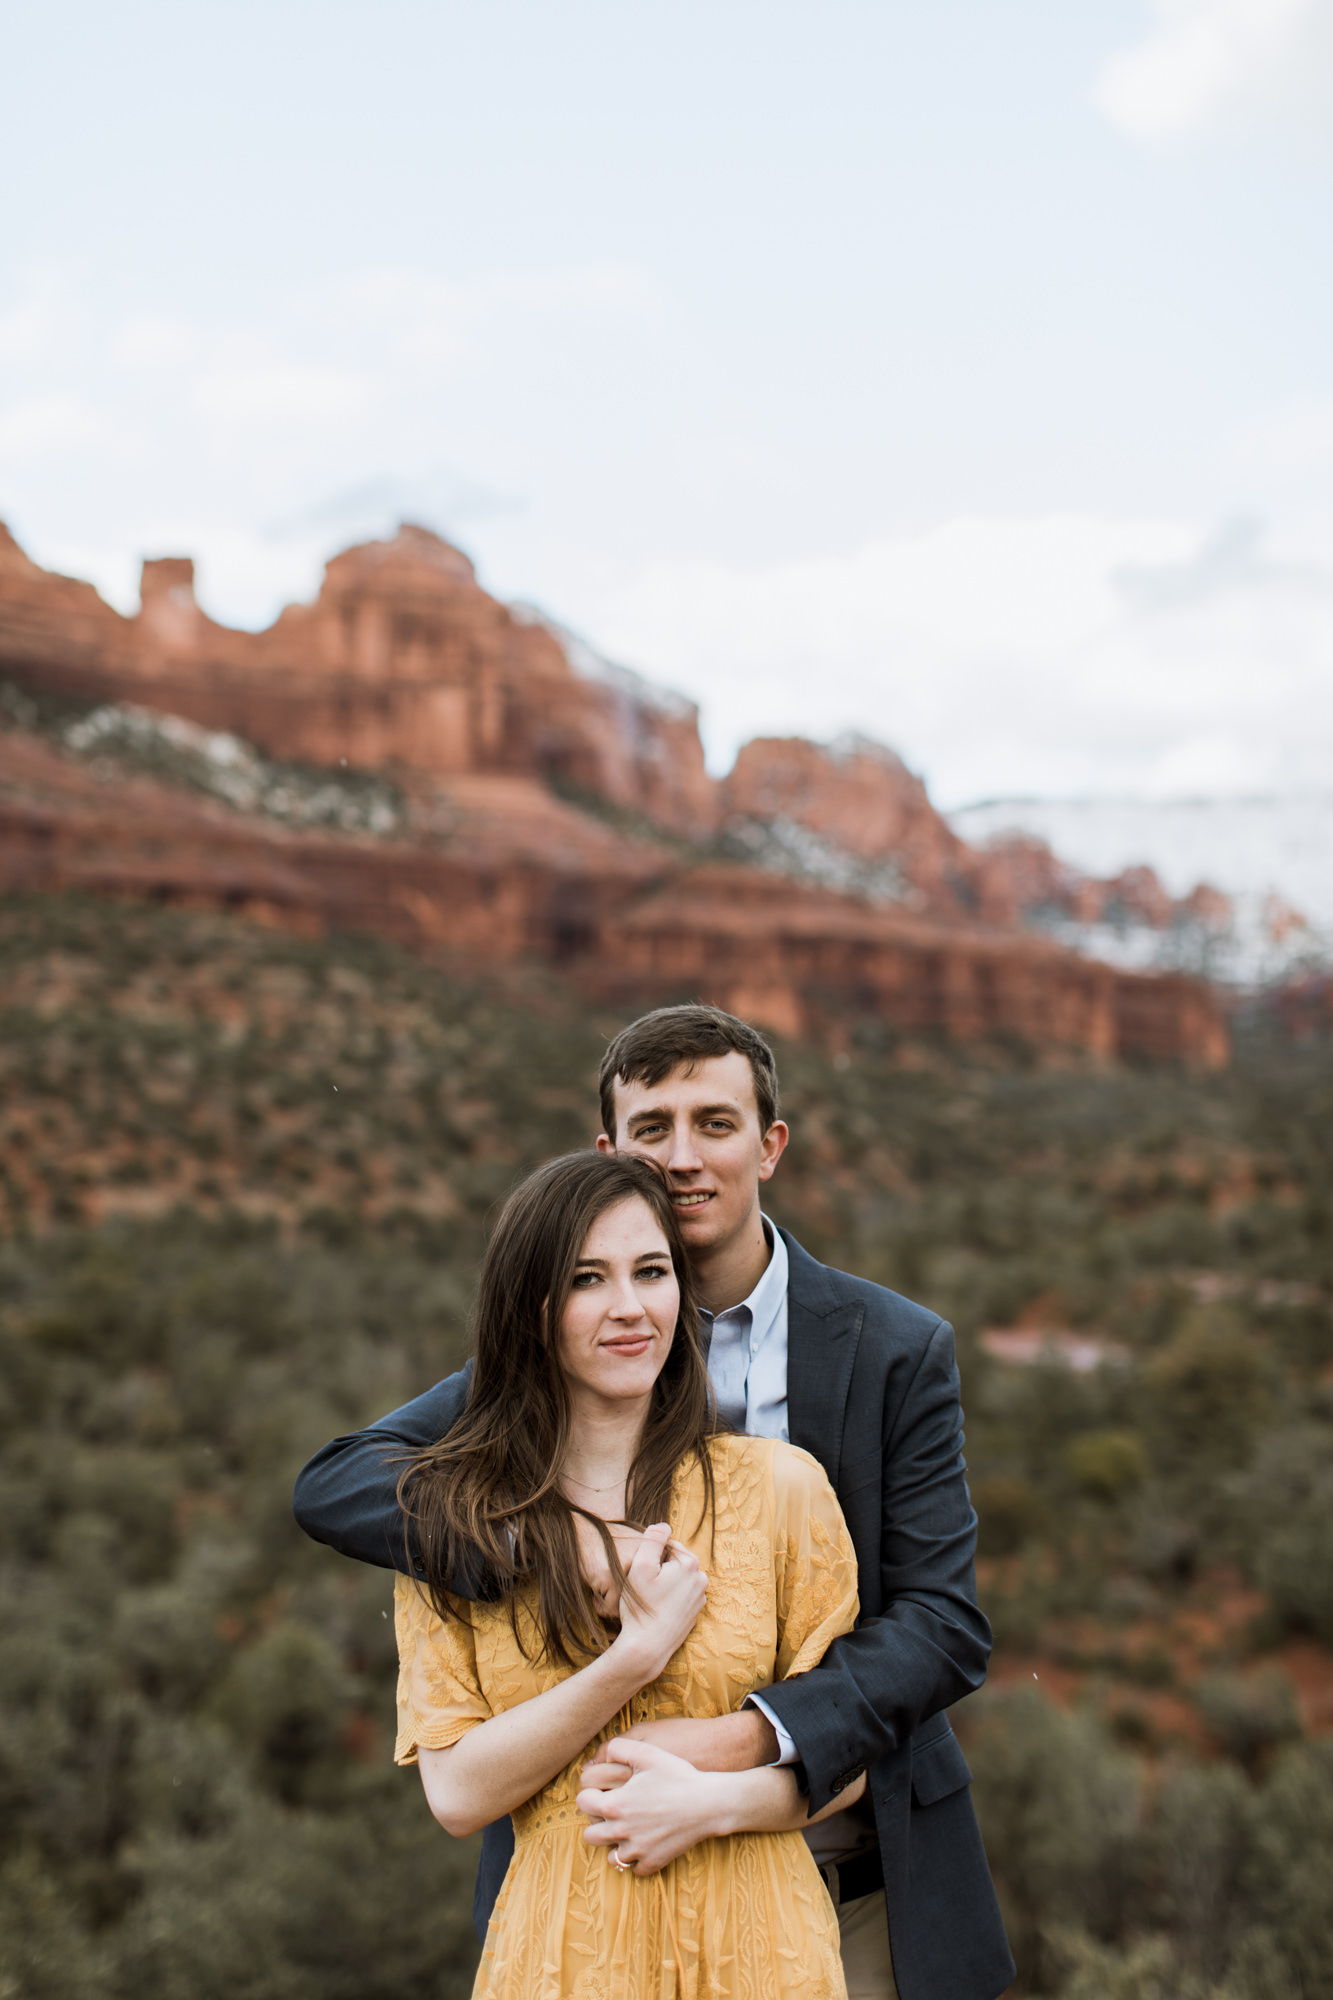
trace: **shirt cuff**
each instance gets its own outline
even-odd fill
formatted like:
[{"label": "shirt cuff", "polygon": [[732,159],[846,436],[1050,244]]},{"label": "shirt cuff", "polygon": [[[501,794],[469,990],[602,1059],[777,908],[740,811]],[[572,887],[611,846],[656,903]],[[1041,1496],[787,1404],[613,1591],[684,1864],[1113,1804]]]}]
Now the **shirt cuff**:
[{"label": "shirt cuff", "polygon": [[761,1698],[750,1694],[742,1705],[755,1708],[766,1718],[775,1731],[780,1752],[772,1764],[786,1766],[800,1762],[800,1756],[794,1741],[772,1710]]}]

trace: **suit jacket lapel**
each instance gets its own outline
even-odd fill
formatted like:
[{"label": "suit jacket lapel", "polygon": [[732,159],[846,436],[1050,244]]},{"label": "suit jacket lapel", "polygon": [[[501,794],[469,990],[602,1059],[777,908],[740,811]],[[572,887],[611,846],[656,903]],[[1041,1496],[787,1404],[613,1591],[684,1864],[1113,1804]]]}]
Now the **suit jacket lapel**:
[{"label": "suit jacket lapel", "polygon": [[863,1301],[840,1290],[832,1281],[834,1274],[811,1258],[784,1229],[790,1259],[788,1289],[788,1424],[790,1440],[819,1459],[835,1488],[838,1480],[847,1401],[864,1312]]}]

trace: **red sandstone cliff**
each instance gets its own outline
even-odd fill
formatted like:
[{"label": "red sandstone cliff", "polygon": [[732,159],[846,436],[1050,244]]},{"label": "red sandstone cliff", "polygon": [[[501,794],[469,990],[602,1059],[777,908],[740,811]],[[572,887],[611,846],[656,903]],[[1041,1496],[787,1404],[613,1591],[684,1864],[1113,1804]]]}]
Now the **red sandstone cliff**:
[{"label": "red sandstone cliff", "polygon": [[406,525],[392,541],[353,548],[329,562],[316,604],[289,606],[271,627],[257,635],[225,628],[208,619],[195,601],[191,560],[173,557],[144,563],[140,612],[125,620],[87,585],[39,570],[0,525],[0,674],[75,697],[136,701],[245,738],[279,758],[373,770],[391,763],[436,775],[490,771],[561,779],[683,831],[707,830],[716,811],[692,705],[633,687],[632,676],[606,683],[577,675],[557,639],[541,623],[519,619],[480,588],[468,557],[427,531]]},{"label": "red sandstone cliff", "polygon": [[[391,839],[293,832],[146,778],[102,773],[19,728],[0,734],[0,887],[31,890],[69,886],[235,909],[297,927],[349,926],[494,962],[535,955],[624,1004],[702,993],[788,1032],[855,1010],[965,1038],[1003,1033],[1105,1056],[1142,1053],[1213,1065],[1226,1059],[1226,1032],[1215,996],[1187,979],[1125,975],[1014,927],[1015,917],[1055,896],[1094,898],[1109,886],[1084,884],[1036,842],[978,853],[957,840],[893,753],[860,743],[831,751],[797,741],[748,744],[722,786],[707,779],[693,708],[624,676],[580,674],[554,631],[495,602],[478,585],[468,558],[424,530],[405,527],[393,541],[350,550],[329,563],[318,599],[253,635],[215,625],[197,606],[187,559],[146,562],[140,613],[122,619],[88,585],[40,571],[0,528],[0,677],[81,700],[128,701],[237,735],[290,762],[396,772],[406,805]],[[700,847],[716,828],[799,828],[829,858],[887,868],[888,893],[838,893],[804,867],[783,873],[706,861]],[[673,837],[627,833],[568,802],[581,791]],[[1121,888],[1152,905],[1151,879]]]},{"label": "red sandstone cliff", "polygon": [[1045,842],[1031,835],[1007,835],[978,850],[963,842],[931,804],[923,785],[891,750],[856,737],[825,747],[800,739],[761,738],[745,744],[721,788],[724,824],[802,829],[825,846],[811,858],[816,866],[840,855],[867,866],[891,862],[898,897],[909,907],[948,917],[973,917],[989,924],[1012,925],[1034,917],[1064,917],[1083,924],[1118,920],[1159,930],[1183,920],[1223,928],[1231,912],[1227,898],[1203,884],[1180,903],[1173,902],[1150,867],[1134,867],[1109,880],[1091,879],[1059,859]]}]

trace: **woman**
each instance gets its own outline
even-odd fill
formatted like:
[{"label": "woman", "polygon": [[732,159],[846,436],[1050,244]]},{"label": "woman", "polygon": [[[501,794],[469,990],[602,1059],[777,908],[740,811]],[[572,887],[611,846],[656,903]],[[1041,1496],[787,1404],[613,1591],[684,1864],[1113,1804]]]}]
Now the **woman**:
[{"label": "woman", "polygon": [[[734,1773],[736,1834],[699,1843],[657,1875],[636,1876],[633,1856],[584,1842],[589,1823],[576,1804],[585,1757],[640,1719],[726,1714],[774,1678],[809,1669],[856,1617],[855,1558],[834,1496],[816,1461],[782,1443],[717,1434],[691,1282],[666,1184],[646,1162],[589,1152],[551,1162],[515,1191],[498,1222],[482,1272],[469,1403],[453,1432],[407,1467],[399,1494],[416,1524],[426,1586],[399,1577],[395,1610],[400,1654],[398,1762],[418,1762],[432,1812],[459,1836],[512,1812],[517,1846],[489,1928],[474,1994],[490,2000],[732,2000],[843,2000],[835,1916],[800,1830],[804,1812],[785,1771]],[[452,1596],[449,1579],[476,1573],[478,1555],[489,1574],[485,1603]],[[584,1578],[588,1567],[613,1580],[597,1599]]]}]

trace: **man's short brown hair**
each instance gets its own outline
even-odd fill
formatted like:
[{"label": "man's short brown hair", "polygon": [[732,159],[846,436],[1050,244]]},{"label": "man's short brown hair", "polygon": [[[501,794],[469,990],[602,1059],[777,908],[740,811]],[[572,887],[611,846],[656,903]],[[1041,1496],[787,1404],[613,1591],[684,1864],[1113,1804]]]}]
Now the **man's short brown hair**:
[{"label": "man's short brown hair", "polygon": [[615,1083],[641,1083],[651,1089],[680,1067],[736,1052],[746,1056],[751,1070],[761,1131],[766,1133],[779,1116],[779,1087],[774,1054],[764,1038],[744,1021],[716,1007],[691,1003],[660,1008],[631,1023],[610,1043],[599,1070],[599,1089],[603,1128],[614,1144],[616,1133]]}]

